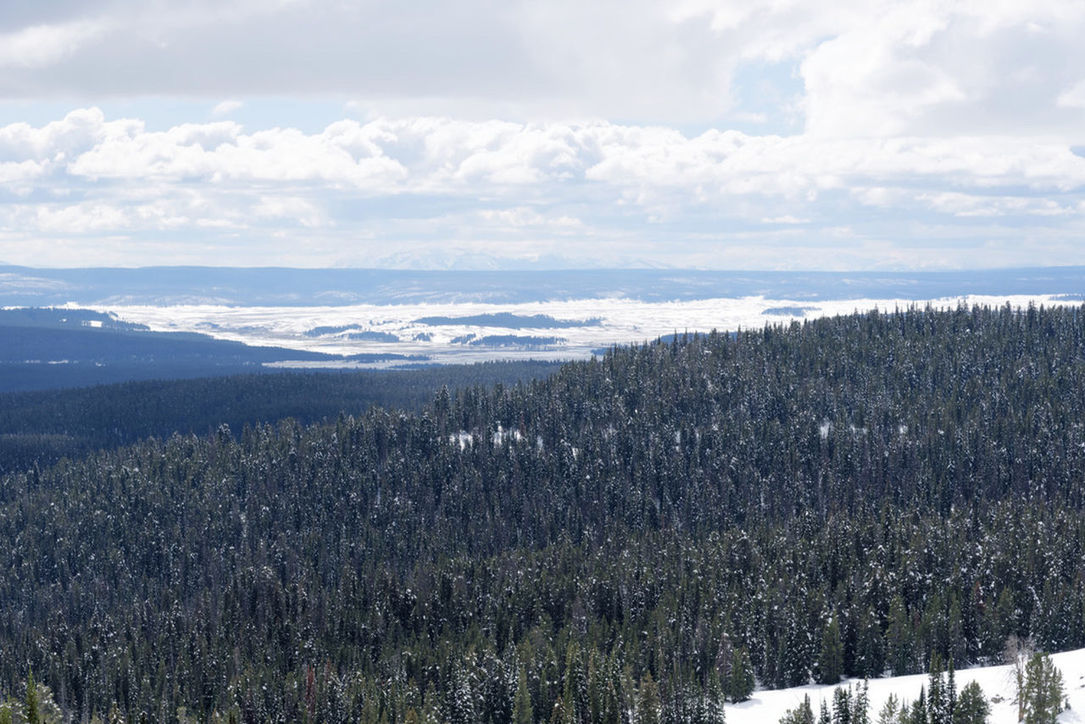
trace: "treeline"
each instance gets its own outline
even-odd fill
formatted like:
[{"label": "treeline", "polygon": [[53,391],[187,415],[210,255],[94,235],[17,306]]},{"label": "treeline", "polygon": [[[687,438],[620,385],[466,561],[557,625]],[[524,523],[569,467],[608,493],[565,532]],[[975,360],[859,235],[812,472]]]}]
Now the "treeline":
[{"label": "treeline", "polygon": [[430,402],[438,389],[516,383],[550,375],[560,367],[556,363],[531,361],[439,366],[391,371],[278,372],[178,380],[139,381],[82,388],[0,394],[0,473],[46,466],[64,457],[78,457],[98,449],[113,448],[149,437],[168,437],[174,433],[207,435],[223,424],[239,432],[245,424],[272,423],[290,416],[305,425],[335,418],[341,413],[361,414],[373,405],[416,412]]},{"label": "treeline", "polygon": [[754,677],[766,686],[923,671],[934,655],[963,664],[993,661],[1010,635],[1033,636],[1047,651],[1085,646],[1085,320],[1080,309],[963,309],[849,316],[731,335],[714,334],[622,349],[524,385],[443,391],[418,415],[378,409],[307,429],[294,421],[144,443],[0,479],[0,570],[0,680],[12,692],[30,667],[65,709],[82,718],[114,708],[128,721],[224,717],[222,721],[678,722],[720,721],[722,699],[745,697]]}]

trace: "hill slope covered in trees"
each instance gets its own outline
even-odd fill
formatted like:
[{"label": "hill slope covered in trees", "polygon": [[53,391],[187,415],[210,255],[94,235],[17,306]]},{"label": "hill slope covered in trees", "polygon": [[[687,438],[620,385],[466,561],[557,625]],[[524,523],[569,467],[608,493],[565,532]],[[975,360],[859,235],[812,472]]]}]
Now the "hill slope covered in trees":
[{"label": "hill slope covered in trees", "polygon": [[527,385],[442,393],[419,415],[377,410],[307,429],[295,423],[148,442],[0,480],[0,563],[0,685],[12,691],[31,667],[64,708],[81,716],[117,707],[130,720],[171,721],[181,706],[203,718],[216,712],[246,721],[623,721],[649,711],[675,722],[718,721],[720,696],[743,697],[754,675],[766,686],[786,686],[841,677],[922,672],[934,652],[961,665],[994,660],[1009,635],[1032,636],[1048,651],[1085,646],[1085,315],[1081,309],[963,309],[849,316],[732,335],[715,334],[615,351]]},{"label": "hill slope covered in trees", "polygon": [[0,393],[0,473],[50,464],[65,456],[75,458],[97,449],[120,447],[150,436],[165,438],[175,433],[204,435],[225,424],[239,434],[245,425],[276,422],[289,416],[306,425],[346,414],[363,414],[372,405],[418,412],[442,386],[454,389],[478,385],[511,384],[552,374],[560,365],[551,362],[521,361],[423,367],[419,369],[264,373],[201,378],[136,381],[81,388]]}]

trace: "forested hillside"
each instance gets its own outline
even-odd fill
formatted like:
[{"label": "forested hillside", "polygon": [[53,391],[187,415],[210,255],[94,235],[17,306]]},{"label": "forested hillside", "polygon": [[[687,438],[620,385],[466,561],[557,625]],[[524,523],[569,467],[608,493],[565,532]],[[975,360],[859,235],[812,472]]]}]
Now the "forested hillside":
[{"label": "forested hillside", "polygon": [[64,709],[82,717],[116,708],[128,721],[220,717],[242,721],[521,722],[719,721],[721,696],[744,697],[755,677],[766,686],[924,670],[933,653],[962,665],[998,656],[1008,635],[1032,636],[1047,650],[1085,646],[1085,314],[1082,309],[963,309],[849,316],[732,335],[714,334],[614,351],[529,384],[439,394],[421,414],[373,410],[308,429],[294,423],[151,441],[0,479],[0,623],[0,687],[14,694],[31,669]]},{"label": "forested hillside", "polygon": [[0,393],[0,473],[50,464],[65,456],[76,457],[98,449],[118,447],[148,437],[168,437],[174,433],[209,434],[224,423],[239,433],[245,424],[272,423],[289,416],[305,424],[344,414],[364,413],[372,405],[418,412],[441,387],[458,388],[479,385],[510,384],[546,376],[560,367],[552,362],[525,361],[436,366],[405,370],[372,371],[278,372],[192,379],[139,381],[72,389]]}]

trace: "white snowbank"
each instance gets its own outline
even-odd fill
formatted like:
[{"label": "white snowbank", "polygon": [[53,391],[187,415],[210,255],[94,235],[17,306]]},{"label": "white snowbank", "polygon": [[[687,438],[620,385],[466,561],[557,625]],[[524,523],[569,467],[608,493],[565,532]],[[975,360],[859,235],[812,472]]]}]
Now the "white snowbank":
[{"label": "white snowbank", "polygon": [[[809,695],[816,716],[822,699],[831,707],[834,686],[813,685],[779,690],[757,690],[750,700],[737,705],[727,704],[725,708],[727,724],[776,724],[786,711],[801,704],[805,695]],[[1017,724],[1017,707],[1012,703],[1015,691],[1009,665],[958,670],[955,675],[958,692],[970,681],[978,681],[991,705],[991,724]],[[1065,689],[1071,708],[1061,714],[1058,720],[1061,724],[1085,722],[1085,649],[1051,655],[1052,662],[1062,671]],[[876,721],[878,712],[890,694],[910,703],[918,698],[920,688],[928,684],[926,674],[869,680],[870,720]],[[853,680],[837,686],[860,683]]]}]

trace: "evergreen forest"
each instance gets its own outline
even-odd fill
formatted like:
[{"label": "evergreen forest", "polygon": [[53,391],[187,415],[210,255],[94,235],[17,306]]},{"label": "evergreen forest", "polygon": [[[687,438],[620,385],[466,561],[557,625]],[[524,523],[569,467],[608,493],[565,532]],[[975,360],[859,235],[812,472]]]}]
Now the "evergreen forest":
[{"label": "evergreen forest", "polygon": [[411,411],[421,410],[439,389],[511,384],[549,375],[559,367],[558,362],[510,361],[385,370],[301,372],[265,372],[205,378],[141,380],[89,387],[0,393],[0,473],[54,463],[62,457],[78,457],[95,450],[118,447],[148,437],[168,437],[175,433],[208,434],[225,424],[239,433],[246,424],[269,423],[288,417],[307,425],[348,412],[361,413],[374,405]]},{"label": "evergreen forest", "polygon": [[723,702],[745,699],[753,688],[927,671],[932,659],[964,665],[996,661],[1010,636],[1031,637],[1044,652],[1085,647],[1085,308],[961,308],[864,314],[622,347],[531,381],[440,389],[416,412],[374,406],[306,426],[294,419],[152,438],[7,473],[0,483],[0,699],[19,696],[29,675],[76,722],[109,717],[131,722],[568,722],[573,723],[720,722]]}]

